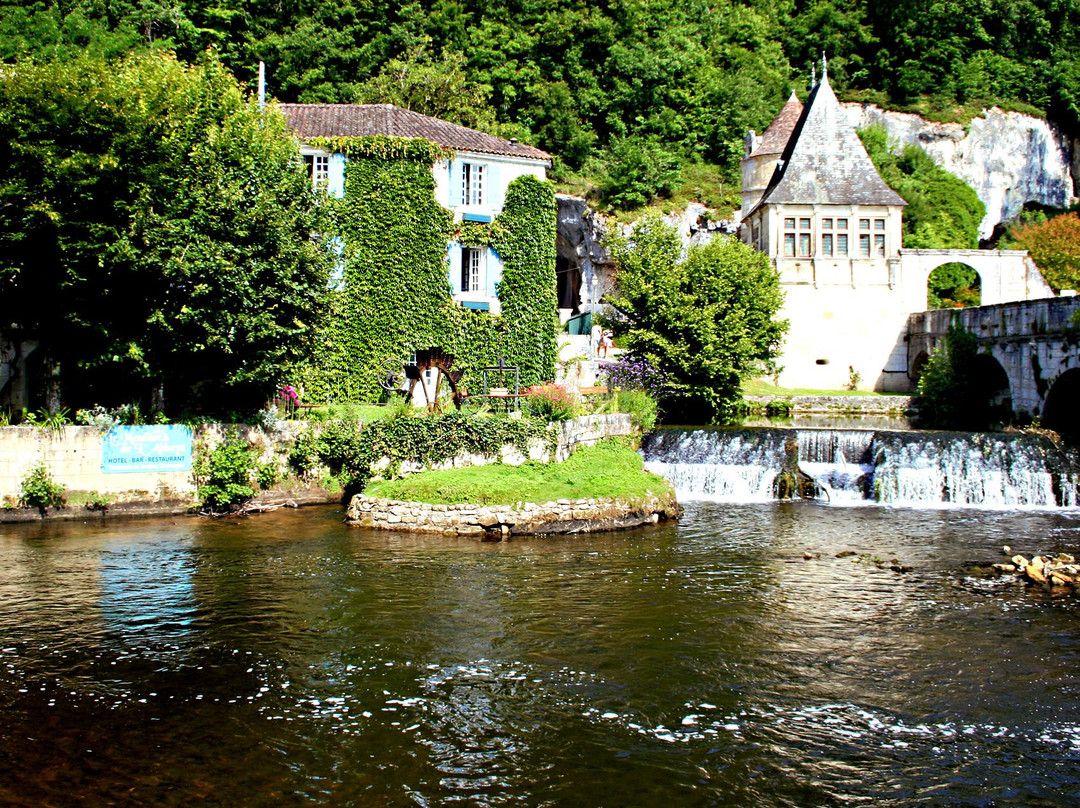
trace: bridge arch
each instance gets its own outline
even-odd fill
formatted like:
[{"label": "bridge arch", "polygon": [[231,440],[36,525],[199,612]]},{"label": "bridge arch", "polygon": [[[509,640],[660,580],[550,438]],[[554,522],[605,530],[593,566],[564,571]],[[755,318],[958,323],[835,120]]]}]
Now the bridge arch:
[{"label": "bridge arch", "polygon": [[1047,393],[1042,414],[1042,425],[1063,434],[1070,435],[1080,433],[1080,368],[1065,370],[1055,381]]},{"label": "bridge arch", "polygon": [[927,305],[929,310],[963,308],[981,305],[982,278],[977,269],[961,261],[946,261],[931,270],[927,278]]},{"label": "bridge arch", "polygon": [[981,305],[986,305],[1053,296],[1054,292],[1046,283],[1026,252],[1009,250],[901,249],[899,253],[905,285],[909,287],[913,297],[925,290],[931,273],[943,264],[960,263],[973,268],[981,279]]},{"label": "bridge arch", "polygon": [[1013,409],[1012,386],[1006,369],[996,357],[989,353],[979,353],[972,362],[971,372],[976,381],[976,395],[979,400],[987,403],[989,413],[989,421],[1007,424],[1012,420]]}]

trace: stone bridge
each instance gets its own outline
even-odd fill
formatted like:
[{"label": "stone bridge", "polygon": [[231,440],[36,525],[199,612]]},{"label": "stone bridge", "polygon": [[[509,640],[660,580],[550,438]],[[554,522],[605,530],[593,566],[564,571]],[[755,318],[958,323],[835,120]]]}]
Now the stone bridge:
[{"label": "stone bridge", "polygon": [[1044,426],[1062,431],[1075,431],[1080,415],[1080,296],[1049,298],[967,308],[929,311],[912,314],[908,322],[908,374],[913,380],[919,376],[931,352],[954,323],[976,336],[980,350],[980,371],[990,391],[1000,403],[1009,402],[1014,412],[1021,417],[1039,417]]}]

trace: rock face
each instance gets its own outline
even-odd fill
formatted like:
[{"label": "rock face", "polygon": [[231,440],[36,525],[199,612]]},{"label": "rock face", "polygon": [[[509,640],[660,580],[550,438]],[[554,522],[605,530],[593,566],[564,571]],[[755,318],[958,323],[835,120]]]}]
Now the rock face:
[{"label": "rock face", "polygon": [[561,263],[560,271],[569,274],[578,286],[581,310],[591,310],[599,304],[603,296],[614,288],[614,269],[604,244],[606,230],[604,217],[590,208],[584,199],[557,193],[557,253]]},{"label": "rock face", "polygon": [[473,536],[490,540],[501,540],[517,535],[588,533],[632,528],[678,517],[682,511],[670,490],[664,495],[633,499],[604,498],[596,499],[565,499],[554,502],[487,506],[472,504],[440,505],[372,498],[361,495],[354,496],[347,512],[346,522],[363,527],[412,532]]},{"label": "rock face", "polygon": [[883,125],[890,137],[902,142],[919,145],[942,167],[967,182],[986,205],[987,213],[980,227],[980,238],[989,238],[998,224],[1016,216],[1027,202],[1056,207],[1067,207],[1075,197],[1077,190],[1076,178],[1080,175],[1080,150],[1051,123],[1034,117],[993,108],[968,125],[931,123],[914,114],[887,111],[870,104],[845,104],[851,124],[860,128],[875,124]]}]

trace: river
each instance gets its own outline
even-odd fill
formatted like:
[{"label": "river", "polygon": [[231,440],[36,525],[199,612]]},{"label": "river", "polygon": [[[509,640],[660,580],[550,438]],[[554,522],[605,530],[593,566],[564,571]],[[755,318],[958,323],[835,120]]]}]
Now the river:
[{"label": "river", "polygon": [[1080,801],[1080,604],[1076,597],[996,584],[967,574],[970,563],[998,560],[1005,542],[1020,551],[1080,551],[1080,515],[1075,511],[931,510],[796,503],[689,503],[679,524],[599,536],[488,543],[372,532],[344,526],[340,508],[312,508],[235,520],[178,519],[7,526],[0,537],[0,804],[7,806],[145,805],[562,806],[1077,805]]}]

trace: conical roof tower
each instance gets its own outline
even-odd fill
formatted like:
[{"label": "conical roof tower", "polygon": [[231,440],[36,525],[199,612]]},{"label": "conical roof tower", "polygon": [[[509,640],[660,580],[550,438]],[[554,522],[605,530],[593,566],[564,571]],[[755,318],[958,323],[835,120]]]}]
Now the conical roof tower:
[{"label": "conical roof tower", "polygon": [[907,203],[882,180],[829,83],[827,73],[823,71],[822,77],[812,91],[797,123],[788,139],[773,176],[758,204],[839,205],[858,205],[903,206]]}]

